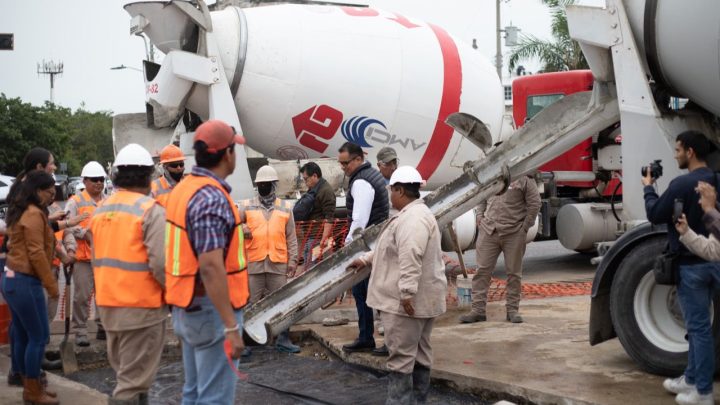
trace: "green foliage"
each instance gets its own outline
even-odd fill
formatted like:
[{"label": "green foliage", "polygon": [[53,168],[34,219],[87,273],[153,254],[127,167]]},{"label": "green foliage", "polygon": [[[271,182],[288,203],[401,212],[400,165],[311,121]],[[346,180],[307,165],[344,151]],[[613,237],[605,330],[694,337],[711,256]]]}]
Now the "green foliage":
[{"label": "green foliage", "polygon": [[79,175],[82,166],[88,161],[97,160],[104,166],[113,160],[112,133],[112,113],[107,111],[88,112],[83,105],[75,111],[47,102],[42,106],[34,106],[17,98],[8,98],[0,92],[0,146],[0,173],[14,175],[22,169],[22,160],[26,152],[37,146],[46,148],[54,154],[56,162],[67,162],[69,175]]},{"label": "green foliage", "polygon": [[531,35],[521,35],[518,45],[513,48],[509,60],[509,68],[514,69],[522,60],[537,59],[543,64],[542,71],[547,72],[563,71],[589,68],[587,62],[581,51],[579,44],[570,37],[565,9],[567,5],[574,4],[576,0],[542,0],[542,3],[550,7],[552,19],[551,26],[552,41],[545,41]]}]

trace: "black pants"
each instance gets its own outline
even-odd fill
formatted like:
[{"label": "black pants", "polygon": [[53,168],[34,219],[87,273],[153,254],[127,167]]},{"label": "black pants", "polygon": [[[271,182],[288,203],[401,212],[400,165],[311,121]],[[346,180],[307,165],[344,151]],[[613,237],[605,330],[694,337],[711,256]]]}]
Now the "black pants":
[{"label": "black pants", "polygon": [[370,342],[374,342],[373,333],[374,335],[374,328],[373,309],[367,306],[366,302],[369,283],[369,277],[353,286],[352,291],[354,299],[355,299],[358,316],[359,340],[364,343]]}]

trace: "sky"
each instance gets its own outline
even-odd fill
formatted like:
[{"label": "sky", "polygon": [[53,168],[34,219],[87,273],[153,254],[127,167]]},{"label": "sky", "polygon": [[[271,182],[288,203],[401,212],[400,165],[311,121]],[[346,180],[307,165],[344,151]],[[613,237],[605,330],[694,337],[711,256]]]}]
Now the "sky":
[{"label": "sky", "polygon": [[[37,74],[37,63],[47,60],[63,61],[64,73],[55,81],[55,102],[65,107],[76,109],[83,104],[88,111],[107,110],[115,113],[144,112],[144,85],[141,72],[132,69],[110,70],[111,67],[122,65],[140,69],[146,52],[141,38],[129,34],[130,18],[123,8],[127,0],[4,0],[0,10],[0,33],[15,33],[15,51],[0,51],[0,92],[9,97],[18,97],[37,106],[50,98],[49,76]],[[491,61],[495,60],[495,0],[369,0],[372,6],[437,24],[461,40],[471,43],[473,38],[477,38],[478,50]],[[503,0],[501,6],[502,26],[513,24],[526,33],[545,39],[550,39],[550,16],[547,8],[538,0]],[[538,63],[523,63],[529,72],[537,70]],[[507,55],[508,49],[503,47],[503,55]]]}]

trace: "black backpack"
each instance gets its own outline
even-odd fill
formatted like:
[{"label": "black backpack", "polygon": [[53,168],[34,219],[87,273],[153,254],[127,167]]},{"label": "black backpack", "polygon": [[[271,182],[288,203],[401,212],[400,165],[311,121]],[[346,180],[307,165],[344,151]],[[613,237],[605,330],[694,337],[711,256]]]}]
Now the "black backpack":
[{"label": "black backpack", "polygon": [[313,209],[317,190],[313,188],[303,195],[295,204],[293,210],[294,221],[305,221],[309,220],[310,215]]}]

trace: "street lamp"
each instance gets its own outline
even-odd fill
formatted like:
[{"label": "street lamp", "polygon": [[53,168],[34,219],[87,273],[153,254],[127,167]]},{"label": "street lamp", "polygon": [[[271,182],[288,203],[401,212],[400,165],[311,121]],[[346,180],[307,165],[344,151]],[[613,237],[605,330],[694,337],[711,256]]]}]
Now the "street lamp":
[{"label": "street lamp", "polygon": [[116,67],[111,67],[110,70],[120,70],[127,69],[143,72],[143,70],[141,69],[129,66],[125,66],[123,63],[123,65],[115,66]]}]

